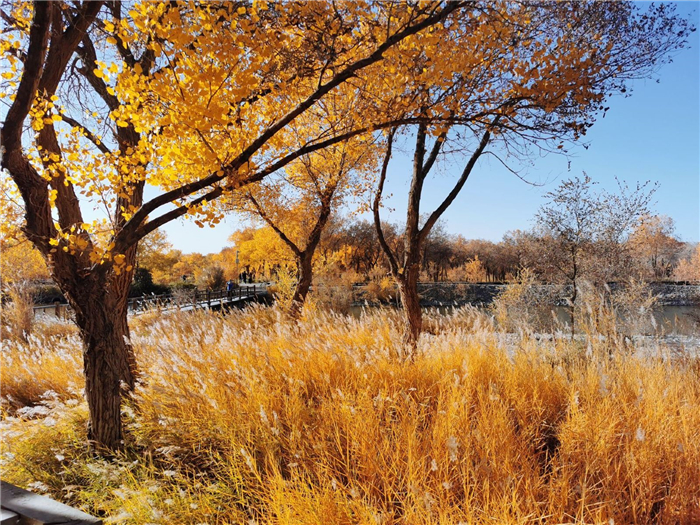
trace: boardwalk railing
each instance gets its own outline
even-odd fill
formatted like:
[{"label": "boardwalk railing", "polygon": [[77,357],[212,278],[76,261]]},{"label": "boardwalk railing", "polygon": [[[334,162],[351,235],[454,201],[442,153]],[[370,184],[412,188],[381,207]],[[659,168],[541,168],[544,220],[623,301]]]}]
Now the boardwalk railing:
[{"label": "boardwalk railing", "polygon": [[47,497],[36,494],[2,481],[0,485],[0,501],[1,505],[0,518],[1,525],[102,525],[102,521],[83,512]]},{"label": "boardwalk railing", "polygon": [[[257,300],[259,296],[265,294],[268,286],[262,282],[250,285],[242,285],[230,290],[223,289],[219,290],[180,290],[170,293],[157,295],[153,294],[128,299],[128,310],[130,314],[137,314],[154,309],[166,310],[173,309],[189,309],[218,307],[252,299]],[[52,305],[34,306],[34,314],[53,315],[64,318],[69,316],[71,310],[69,305],[56,302]]]}]

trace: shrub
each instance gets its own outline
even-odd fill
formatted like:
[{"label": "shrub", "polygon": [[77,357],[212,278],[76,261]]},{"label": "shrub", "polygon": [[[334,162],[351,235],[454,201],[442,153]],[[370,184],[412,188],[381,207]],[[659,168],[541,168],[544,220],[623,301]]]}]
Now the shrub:
[{"label": "shrub", "polygon": [[34,315],[33,308],[34,304],[30,287],[26,282],[19,282],[8,285],[5,291],[6,295],[3,299],[0,312],[0,336],[3,340],[7,339],[27,341],[32,330]]},{"label": "shrub", "polygon": [[532,272],[526,268],[519,270],[516,280],[508,284],[504,289],[494,300],[490,308],[501,330],[512,332],[521,330],[539,332],[552,332],[557,324],[554,309],[560,290],[557,286],[542,286],[538,284]]}]

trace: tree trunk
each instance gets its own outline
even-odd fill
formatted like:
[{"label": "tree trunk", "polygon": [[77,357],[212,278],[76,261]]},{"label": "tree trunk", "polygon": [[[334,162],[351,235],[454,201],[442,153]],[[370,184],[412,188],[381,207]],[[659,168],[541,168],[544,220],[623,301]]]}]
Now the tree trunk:
[{"label": "tree trunk", "polygon": [[401,301],[403,306],[404,320],[404,333],[403,337],[404,341],[409,347],[412,354],[416,349],[419,337],[422,330],[422,314],[417,286],[420,268],[419,264],[414,264],[406,267],[404,275],[398,276],[396,280],[398,285]]},{"label": "tree trunk", "polygon": [[89,329],[82,329],[84,348],[84,359],[85,389],[90,414],[88,430],[88,439],[93,444],[113,450],[121,449],[123,445],[121,414],[121,405],[122,397],[129,394],[133,389],[135,381],[135,363],[133,351],[128,339],[129,333],[125,313],[117,315],[111,314],[103,307],[96,307],[85,322]]},{"label": "tree trunk", "polygon": [[[127,321],[128,291],[133,271],[125,271],[120,274],[102,278],[95,278],[77,282],[67,280],[65,274],[61,275],[62,279],[57,279],[75,312],[75,320],[82,338],[85,382],[85,393],[89,409],[88,438],[92,447],[105,450],[120,450],[123,446],[123,439],[121,415],[121,402],[134,388],[137,375],[137,369]],[[128,253],[127,257],[133,257],[134,253]]]},{"label": "tree trunk", "polygon": [[301,317],[301,313],[311,285],[313,276],[313,266],[312,262],[313,256],[313,250],[308,250],[300,254],[297,260],[297,269],[299,274],[299,278],[295,289],[289,313],[292,319],[297,320]]},{"label": "tree trunk", "polygon": [[571,322],[570,331],[570,338],[572,342],[575,338],[575,314],[576,302],[578,293],[577,286],[577,282],[574,280],[572,284],[573,288],[572,294],[570,298],[570,312],[569,310],[570,318],[570,324]]},{"label": "tree trunk", "polygon": [[575,338],[575,307],[578,293],[577,280],[578,272],[578,268],[576,254],[574,251],[573,256],[573,272],[571,281],[573,288],[572,292],[570,310],[571,332],[570,336],[572,343]]}]

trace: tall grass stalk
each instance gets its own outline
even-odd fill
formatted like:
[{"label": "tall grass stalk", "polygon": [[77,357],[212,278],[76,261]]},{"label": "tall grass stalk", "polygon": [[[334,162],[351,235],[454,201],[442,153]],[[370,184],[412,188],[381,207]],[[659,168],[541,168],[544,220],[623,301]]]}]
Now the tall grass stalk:
[{"label": "tall grass stalk", "polygon": [[174,314],[134,326],[133,340],[144,375],[124,416],[130,439],[124,456],[108,462],[87,455],[84,446],[86,412],[79,391],[81,381],[79,339],[71,334],[10,345],[2,353],[3,370],[18,378],[3,384],[4,408],[2,478],[41,491],[119,523],[430,524],[612,523],[625,524],[691,524],[700,522],[700,368],[696,357],[668,358],[661,346],[657,355],[637,355],[560,339],[546,346],[528,335],[507,346],[488,320],[474,310],[459,310],[447,317],[428,316],[429,334],[424,335],[414,361],[400,363],[390,357],[402,338],[399,313],[386,309],[367,313],[359,319],[308,311],[300,323],[291,322],[276,308],[255,308],[222,317],[201,312]]}]

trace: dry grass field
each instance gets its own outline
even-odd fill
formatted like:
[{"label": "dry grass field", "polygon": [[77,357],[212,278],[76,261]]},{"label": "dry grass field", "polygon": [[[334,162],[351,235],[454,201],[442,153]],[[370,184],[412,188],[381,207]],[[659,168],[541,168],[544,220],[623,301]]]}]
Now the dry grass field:
[{"label": "dry grass field", "polygon": [[134,320],[133,337],[142,373],[134,399],[123,411],[129,437],[124,454],[110,461],[89,455],[85,445],[86,406],[82,400],[80,340],[71,324],[39,324],[27,341],[4,341],[2,352],[2,478],[104,517],[107,523],[220,524],[593,524],[700,524],[700,363],[697,358],[664,350],[638,355],[629,346],[594,337],[572,342],[564,337],[546,344],[525,335],[507,349],[487,318],[471,308],[426,320],[428,330],[414,359],[402,362],[393,356],[401,341],[398,313],[380,309],[358,318],[309,312],[299,324],[288,322],[277,309],[256,307],[224,317],[210,313],[148,314]]}]

